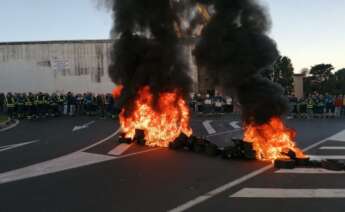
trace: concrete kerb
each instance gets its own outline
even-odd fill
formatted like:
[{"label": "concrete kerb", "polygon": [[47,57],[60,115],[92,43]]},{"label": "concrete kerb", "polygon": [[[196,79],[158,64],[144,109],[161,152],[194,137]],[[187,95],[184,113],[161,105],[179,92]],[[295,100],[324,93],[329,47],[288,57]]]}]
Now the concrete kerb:
[{"label": "concrete kerb", "polygon": [[0,132],[8,130],[14,127],[19,124],[19,120],[8,118],[8,120],[0,123]]}]

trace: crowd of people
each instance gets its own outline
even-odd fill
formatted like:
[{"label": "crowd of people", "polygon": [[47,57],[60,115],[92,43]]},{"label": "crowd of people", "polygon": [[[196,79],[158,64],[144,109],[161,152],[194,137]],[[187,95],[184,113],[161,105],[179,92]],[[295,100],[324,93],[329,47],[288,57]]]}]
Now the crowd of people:
[{"label": "crowd of people", "polygon": [[[36,119],[48,117],[57,117],[63,115],[73,116],[78,115],[84,115],[116,118],[120,110],[116,100],[111,94],[99,94],[95,95],[91,93],[75,94],[69,92],[65,94],[57,94],[55,93],[51,94],[39,92],[41,93],[6,93],[8,94],[0,93],[0,113],[7,113],[9,117],[20,119]],[[224,113],[233,111],[233,103],[231,98],[225,98],[219,95],[205,95],[198,94],[192,95],[189,102],[191,110],[195,112],[208,113]]]},{"label": "crowd of people", "polygon": [[334,118],[345,117],[345,95],[332,95],[328,93],[322,94],[314,92],[316,93],[311,94],[304,98],[299,99],[293,96],[289,97],[290,107],[290,113],[293,117],[298,118]]},{"label": "crowd of people", "polygon": [[[37,119],[47,117],[55,117],[63,115],[73,116],[78,115],[84,115],[116,118],[120,110],[116,100],[111,94],[99,94],[95,95],[91,93],[75,94],[69,92],[65,94],[50,94],[41,92],[36,94],[30,93],[6,93],[8,94],[0,93],[0,113],[7,113],[9,117],[21,119]],[[345,117],[345,95],[337,95],[313,93],[304,98],[299,99],[294,96],[289,96],[290,115],[295,118],[324,118]],[[202,113],[229,113],[234,111],[234,106],[232,98],[218,95],[210,95],[192,94],[189,103],[192,111]]]},{"label": "crowd of people", "polygon": [[224,97],[220,95],[212,95],[208,94],[204,95],[200,94],[192,94],[191,97],[190,105],[191,109],[195,112],[208,113],[229,113],[234,111],[233,101],[231,97]]},{"label": "crowd of people", "polygon": [[36,119],[48,117],[55,117],[63,115],[67,115],[71,116],[78,115],[98,115],[104,117],[108,116],[115,118],[119,111],[118,107],[115,100],[111,94],[102,95],[102,94],[95,95],[91,93],[77,94],[75,95],[69,91],[67,94],[51,94],[41,92],[36,94],[30,93],[14,93],[16,94],[8,93],[6,94],[0,93],[0,113],[4,113],[6,111],[9,117],[21,119],[27,118],[28,119]]}]

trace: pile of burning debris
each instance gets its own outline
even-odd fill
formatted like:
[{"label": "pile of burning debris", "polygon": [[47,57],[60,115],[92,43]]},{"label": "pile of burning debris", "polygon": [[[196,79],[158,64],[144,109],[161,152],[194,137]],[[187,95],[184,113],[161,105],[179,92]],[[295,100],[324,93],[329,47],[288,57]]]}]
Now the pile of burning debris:
[{"label": "pile of burning debris", "polygon": [[[232,139],[232,145],[225,147],[219,147],[215,144],[209,141],[204,138],[193,136],[189,137],[182,132],[173,142],[169,143],[169,148],[173,150],[185,150],[197,153],[204,153],[209,156],[214,156],[212,157],[220,156],[225,159],[238,159],[255,160],[256,156],[252,143],[246,142],[240,139]],[[119,143],[136,143],[140,145],[146,145],[145,135],[144,131],[136,129],[134,139],[126,138],[125,134],[120,134],[119,139]]]},{"label": "pile of burning debris", "polygon": [[[197,153],[203,153],[211,157],[215,157],[219,156],[224,159],[245,160],[257,160],[257,153],[253,147],[253,143],[245,141],[241,139],[237,138],[232,138],[229,146],[223,147],[219,147],[215,144],[209,141],[204,138],[193,136],[188,137],[186,134],[181,133],[173,142],[169,143],[169,149],[176,150],[184,150]],[[301,157],[297,157],[296,153],[292,150],[288,150],[281,153],[285,157],[278,158],[273,160],[274,167],[278,169],[291,169],[299,167],[308,168],[322,168],[335,171],[341,171],[345,170],[345,163],[341,162],[337,160],[313,160],[306,156]],[[125,134],[120,134],[119,139],[119,143],[136,143],[140,145],[145,145],[146,143],[144,130],[140,130],[136,129],[134,139],[126,138]]]}]

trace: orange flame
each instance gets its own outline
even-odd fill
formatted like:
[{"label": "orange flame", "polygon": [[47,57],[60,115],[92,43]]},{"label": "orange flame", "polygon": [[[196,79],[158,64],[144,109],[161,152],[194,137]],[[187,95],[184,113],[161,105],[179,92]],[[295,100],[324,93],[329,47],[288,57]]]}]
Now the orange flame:
[{"label": "orange flame", "polygon": [[123,85],[119,85],[115,87],[112,92],[113,96],[116,98],[120,97],[121,94],[123,89]]},{"label": "orange flame", "polygon": [[201,14],[205,21],[206,22],[208,22],[211,18],[211,17],[206,6],[199,3],[197,3],[197,7],[196,5],[197,11],[200,15]]},{"label": "orange flame", "polygon": [[297,158],[301,158],[305,157],[303,151],[299,149],[296,145],[294,141],[296,135],[295,131],[286,127],[281,119],[277,117],[273,117],[268,123],[261,125],[257,125],[252,123],[245,126],[244,140],[253,143],[254,150],[256,151],[256,155],[257,159],[262,160],[274,160],[280,158],[289,158],[286,154],[290,149],[295,153]]},{"label": "orange flame", "polygon": [[188,106],[184,99],[179,95],[177,91],[171,92],[165,92],[160,94],[157,106],[157,110],[153,110],[153,96],[149,87],[145,86],[138,91],[134,105],[134,109],[130,116],[125,116],[126,109],[123,108],[119,116],[121,126],[126,138],[134,138],[136,129],[144,130],[145,135],[146,145],[151,146],[168,147],[169,143],[174,141],[182,132],[188,136],[192,135],[192,131],[189,125],[190,115]]}]

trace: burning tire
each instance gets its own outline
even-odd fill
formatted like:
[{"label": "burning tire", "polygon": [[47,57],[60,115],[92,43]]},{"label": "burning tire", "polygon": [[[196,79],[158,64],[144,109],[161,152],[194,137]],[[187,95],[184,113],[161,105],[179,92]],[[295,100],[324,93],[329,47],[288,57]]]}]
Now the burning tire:
[{"label": "burning tire", "polygon": [[321,161],[315,160],[310,160],[308,161],[306,166],[312,168],[321,168],[322,166],[322,165]]},{"label": "burning tire", "polygon": [[300,166],[304,167],[309,165],[310,163],[310,158],[306,157],[304,158],[298,158],[294,159],[296,164],[296,166]]},{"label": "burning tire", "polygon": [[183,146],[180,142],[176,141],[169,143],[169,148],[175,150],[183,148]]},{"label": "burning tire", "polygon": [[146,141],[145,140],[145,132],[142,130],[140,130],[136,129],[135,132],[134,141],[139,144],[141,145],[145,145]]},{"label": "burning tire", "polygon": [[224,148],[220,150],[221,154],[221,156],[223,159],[227,159],[228,160],[233,158],[233,156],[234,148],[232,147],[224,147]]},{"label": "burning tire", "polygon": [[205,146],[205,151],[208,156],[216,156],[220,153],[219,152],[217,145],[210,143]]},{"label": "burning tire", "polygon": [[123,143],[129,144],[133,142],[133,140],[129,138],[126,138],[124,134],[120,134],[118,140],[118,141],[120,144]]},{"label": "burning tire", "polygon": [[339,171],[344,170],[344,165],[345,167],[344,163],[342,163],[337,160],[325,160],[321,162],[321,164],[322,168],[335,171]]},{"label": "burning tire", "polygon": [[274,167],[278,169],[291,169],[295,168],[295,161],[291,159],[276,159],[274,162]]},{"label": "burning tire", "polygon": [[206,145],[205,141],[201,139],[197,139],[193,144],[193,148],[192,148],[194,152],[199,153],[204,152],[205,150],[205,145]]}]

